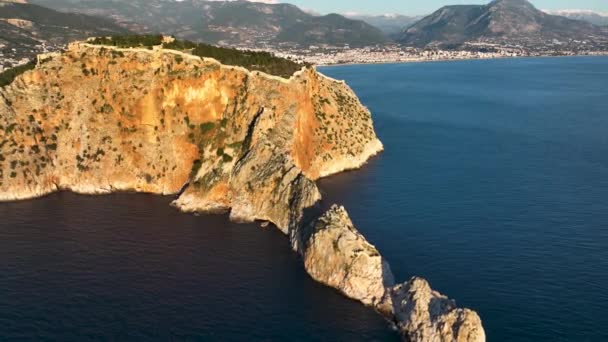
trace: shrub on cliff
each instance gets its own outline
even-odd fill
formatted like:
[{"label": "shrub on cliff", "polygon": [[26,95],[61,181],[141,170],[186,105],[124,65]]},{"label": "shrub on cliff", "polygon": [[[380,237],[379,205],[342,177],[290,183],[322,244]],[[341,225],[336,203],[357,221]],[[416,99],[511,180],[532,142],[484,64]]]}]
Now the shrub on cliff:
[{"label": "shrub on cliff", "polygon": [[0,87],[3,87],[12,83],[15,78],[20,75],[29,70],[33,70],[36,65],[36,61],[29,61],[31,62],[3,71],[0,75]]},{"label": "shrub on cliff", "polygon": [[[201,43],[196,45],[191,51],[192,54],[201,57],[209,57],[217,60],[224,64],[229,65],[241,66],[250,70],[255,70],[278,76],[288,78],[305,65],[294,62],[290,60],[278,57],[268,52],[243,50],[213,46]],[[165,48],[170,48],[170,45],[166,45]]]},{"label": "shrub on cliff", "polygon": [[201,133],[205,134],[213,130],[215,126],[216,125],[212,122],[207,122],[200,125],[200,127]]}]

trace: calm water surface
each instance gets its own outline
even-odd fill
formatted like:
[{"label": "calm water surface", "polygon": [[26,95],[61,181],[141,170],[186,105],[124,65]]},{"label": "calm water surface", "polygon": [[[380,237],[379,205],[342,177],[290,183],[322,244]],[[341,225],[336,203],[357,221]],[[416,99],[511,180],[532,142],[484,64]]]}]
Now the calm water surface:
[{"label": "calm water surface", "polygon": [[317,341],[354,340],[399,341],[380,316],[310,279],[289,247],[287,239],[276,229],[261,230],[258,226],[233,224],[222,216],[197,217],[180,213],[169,206],[170,198],[131,194],[90,197],[61,193],[40,200],[0,205],[0,340],[43,340],[66,341],[101,340],[132,341]]},{"label": "calm water surface", "polygon": [[[608,58],[556,58],[336,67],[321,69],[324,73],[347,81],[374,114],[375,127],[387,150],[363,169],[320,181],[326,204],[344,203],[356,224],[389,260],[398,279],[419,275],[428,278],[434,287],[480,313],[490,341],[608,341],[608,174]],[[58,340],[349,341],[398,341],[397,336],[377,314],[310,280],[289,247],[285,237],[275,230],[229,223],[224,216],[194,216],[182,214],[168,206],[169,198],[130,194],[90,197],[61,193],[37,200],[0,205],[0,340]]]},{"label": "calm water surface", "polygon": [[363,170],[321,181],[326,200],[344,203],[356,224],[389,260],[397,278],[404,279],[414,274],[427,277],[434,287],[480,313],[490,341],[608,341],[608,157],[608,58],[550,58],[368,66],[346,66],[323,69],[324,74],[347,81],[373,113],[378,133],[387,150]]}]

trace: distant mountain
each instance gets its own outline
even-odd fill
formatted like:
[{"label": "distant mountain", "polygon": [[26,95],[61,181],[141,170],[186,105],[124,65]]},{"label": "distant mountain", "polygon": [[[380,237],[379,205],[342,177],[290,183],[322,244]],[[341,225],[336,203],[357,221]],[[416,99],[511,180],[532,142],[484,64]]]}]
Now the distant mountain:
[{"label": "distant mountain", "polygon": [[291,4],[268,4],[245,1],[165,0],[29,0],[35,3],[63,11],[72,11],[111,18],[125,27],[140,33],[160,32],[173,35],[185,39],[230,45],[276,43],[345,45],[358,46],[380,44],[387,41],[385,35],[378,29],[362,21],[348,19],[340,15],[334,14],[323,16],[314,16]]},{"label": "distant mountain", "polygon": [[61,46],[73,40],[81,39],[93,35],[129,32],[124,28],[119,26],[112,21],[81,14],[64,13],[36,5],[11,1],[0,1],[0,45],[5,45],[2,49],[2,56],[5,61],[32,57],[37,53],[41,52],[42,46]]},{"label": "distant mountain", "polygon": [[426,46],[431,45],[448,46],[460,44],[466,42],[482,40],[526,41],[535,43],[552,40],[579,40],[594,39],[606,35],[600,28],[589,23],[558,16],[547,14],[535,8],[532,4],[525,0],[496,0],[486,5],[467,5],[447,6],[426,17],[404,31],[399,40],[403,44],[415,46]]},{"label": "distant mountain", "polygon": [[596,25],[603,26],[608,26],[608,13],[602,13],[596,12],[589,10],[555,10],[551,11],[544,11],[549,14],[563,16],[571,19],[580,20],[586,21]]},{"label": "distant mountain", "polygon": [[366,46],[385,43],[387,40],[386,36],[378,29],[362,21],[349,19],[337,14],[330,14],[325,16],[314,17],[288,25],[277,35],[276,40],[283,42],[294,42],[300,45],[313,45],[322,44],[341,45],[348,44],[351,46]]},{"label": "distant mountain", "polygon": [[419,20],[423,18],[423,16],[408,16],[395,14],[377,15],[348,15],[347,13],[347,17],[352,19],[361,20],[367,23],[380,29],[386,34],[390,36],[397,34],[401,32]]}]

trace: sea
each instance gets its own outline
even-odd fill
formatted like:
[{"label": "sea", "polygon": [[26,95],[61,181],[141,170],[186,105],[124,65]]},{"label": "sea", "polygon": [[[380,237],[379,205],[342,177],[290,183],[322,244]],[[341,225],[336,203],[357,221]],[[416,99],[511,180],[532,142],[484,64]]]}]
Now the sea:
[{"label": "sea", "polygon": [[[319,180],[324,205],[344,204],[358,228],[388,260],[397,279],[403,282],[415,275],[427,278],[434,288],[479,313],[489,341],[608,341],[608,100],[608,57],[561,57],[322,67],[318,70],[331,77],[346,80],[371,112],[378,135],[386,149],[361,169]],[[397,332],[377,313],[312,280],[280,231],[253,224],[234,224],[225,215],[185,215],[169,205],[171,197],[122,193],[103,196],[85,196],[64,192],[33,200],[0,204],[0,341],[400,341]]]}]

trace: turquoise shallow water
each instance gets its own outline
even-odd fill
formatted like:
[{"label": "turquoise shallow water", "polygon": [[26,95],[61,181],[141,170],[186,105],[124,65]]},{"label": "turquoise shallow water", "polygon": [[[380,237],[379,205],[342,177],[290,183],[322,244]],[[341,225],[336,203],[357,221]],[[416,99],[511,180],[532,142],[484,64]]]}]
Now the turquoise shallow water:
[{"label": "turquoise shallow water", "polygon": [[574,58],[516,59],[438,63],[332,67],[320,69],[330,76],[347,81],[373,113],[378,133],[387,150],[362,170],[321,182],[327,200],[345,203],[360,228],[390,261],[398,279],[420,274],[429,279],[434,287],[481,313],[489,341],[608,341],[608,206],[608,58]]},{"label": "turquoise shallow water", "polygon": [[[415,274],[429,279],[434,287],[481,314],[490,341],[608,341],[608,152],[608,58],[548,58],[413,64],[330,67],[321,70],[332,77],[346,79],[373,113],[377,131],[387,150],[362,169],[321,180],[326,206],[334,202],[345,204],[358,228],[387,256],[398,279],[404,280]],[[193,216],[180,213],[169,206],[170,198],[131,194],[91,197],[62,193],[36,200],[0,204],[0,340],[19,341],[153,340],[164,341],[398,341],[398,336],[379,315],[309,279],[287,241],[277,230],[229,223],[224,216]]]}]

